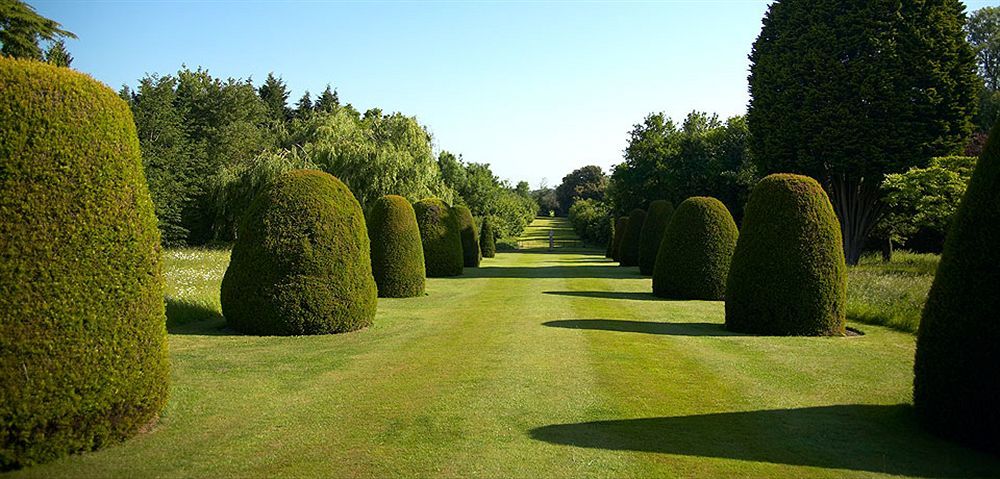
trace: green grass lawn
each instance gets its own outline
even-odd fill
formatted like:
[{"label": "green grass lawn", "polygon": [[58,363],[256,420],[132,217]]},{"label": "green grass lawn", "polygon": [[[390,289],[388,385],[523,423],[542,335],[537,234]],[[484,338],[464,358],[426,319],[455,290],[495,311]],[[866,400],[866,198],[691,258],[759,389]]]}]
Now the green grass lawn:
[{"label": "green grass lawn", "polygon": [[[343,477],[431,476],[440,477],[747,477],[994,476],[1000,474],[1000,459],[937,440],[917,427],[910,406],[914,336],[877,326],[853,324],[867,335],[847,338],[775,338],[731,334],[722,329],[723,303],[657,300],[649,294],[650,280],[604,259],[602,252],[506,252],[457,278],[429,279],[425,298],[381,299],[374,327],[344,335],[301,337],[251,337],[228,331],[219,312],[218,287],[229,256],[225,251],[175,250],[167,252],[169,321],[173,379],[171,400],[155,430],[122,444],[12,473],[16,477],[267,477],[310,476]],[[537,219],[528,236],[539,237],[549,226],[567,227],[561,219]]]},{"label": "green grass lawn", "polygon": [[932,254],[921,254],[899,251],[894,254],[890,263],[883,262],[879,255],[871,255],[863,257],[859,264],[849,269],[847,315],[851,319],[871,324],[883,325],[903,331],[915,333],[919,325],[923,307],[933,280],[940,256]]}]

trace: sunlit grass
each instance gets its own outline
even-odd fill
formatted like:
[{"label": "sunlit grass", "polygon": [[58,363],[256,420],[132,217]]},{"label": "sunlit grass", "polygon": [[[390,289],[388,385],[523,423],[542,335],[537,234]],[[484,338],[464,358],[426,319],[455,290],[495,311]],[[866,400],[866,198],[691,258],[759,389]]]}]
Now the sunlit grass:
[{"label": "sunlit grass", "polygon": [[940,257],[933,254],[921,254],[899,251],[894,254],[891,262],[885,264],[878,255],[868,255],[862,258],[859,265],[849,268],[847,299],[847,314],[849,319],[872,324],[884,325],[902,331],[915,332],[919,325],[922,310]]}]

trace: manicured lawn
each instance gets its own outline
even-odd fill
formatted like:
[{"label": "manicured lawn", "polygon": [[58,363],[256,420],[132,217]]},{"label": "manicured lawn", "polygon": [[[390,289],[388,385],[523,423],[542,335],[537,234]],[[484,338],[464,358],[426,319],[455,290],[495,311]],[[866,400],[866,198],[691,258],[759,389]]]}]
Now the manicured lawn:
[{"label": "manicured lawn", "polygon": [[[401,476],[486,477],[741,477],[987,476],[1000,474],[1000,460],[931,437],[915,424],[910,405],[914,335],[852,322],[867,335],[849,338],[781,338],[734,335],[722,330],[723,303],[656,300],[648,293],[651,281],[605,260],[602,252],[502,253],[461,277],[429,280],[426,298],[381,299],[375,327],[345,335],[310,337],[249,337],[227,331],[218,309],[218,286],[227,261],[226,251],[173,250],[167,253],[173,382],[171,399],[159,425],[151,432],[120,445],[13,473],[18,477],[261,477],[284,476],[371,477]],[[530,236],[541,237],[554,220],[537,220]]]}]

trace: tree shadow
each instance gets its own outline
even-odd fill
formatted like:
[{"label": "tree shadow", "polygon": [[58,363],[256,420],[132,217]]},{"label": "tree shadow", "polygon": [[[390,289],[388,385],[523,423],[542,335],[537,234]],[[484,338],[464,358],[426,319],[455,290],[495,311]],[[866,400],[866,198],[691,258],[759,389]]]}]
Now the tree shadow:
[{"label": "tree shadow", "polygon": [[606,266],[590,265],[556,266],[522,267],[484,266],[477,268],[465,268],[462,276],[449,277],[453,279],[474,278],[533,278],[537,279],[554,278],[589,278],[612,279],[636,279],[636,268],[624,268],[610,264]]},{"label": "tree shadow", "polygon": [[577,297],[584,297],[608,299],[616,299],[633,300],[675,302],[680,300],[658,297],[649,292],[629,292],[607,291],[547,291],[543,294]]},{"label": "tree shadow", "polygon": [[674,323],[620,320],[596,319],[573,319],[571,320],[555,320],[542,323],[544,326],[569,329],[580,329],[662,335],[679,336],[746,336],[743,334],[726,330],[722,324],[714,323]]},{"label": "tree shadow", "polygon": [[166,325],[169,334],[188,335],[240,335],[235,331],[227,328],[222,314],[215,308],[196,301],[173,298],[167,297],[165,303],[167,320]]},{"label": "tree shadow", "polygon": [[919,427],[910,405],[835,405],[830,406],[682,416],[600,421],[543,426],[529,431],[532,438],[549,443],[599,449],[659,453],[873,472],[911,476],[959,477],[994,477],[1000,472],[1000,458],[956,445],[934,437]]}]

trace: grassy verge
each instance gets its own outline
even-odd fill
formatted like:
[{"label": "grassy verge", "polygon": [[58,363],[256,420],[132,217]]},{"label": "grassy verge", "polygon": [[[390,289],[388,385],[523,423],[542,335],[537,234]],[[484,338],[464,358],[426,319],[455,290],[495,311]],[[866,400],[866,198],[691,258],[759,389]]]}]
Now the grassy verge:
[{"label": "grassy verge", "polygon": [[847,314],[849,319],[870,324],[882,325],[906,332],[916,332],[919,325],[922,309],[932,282],[939,259],[939,255],[929,254],[920,254],[901,251],[895,253],[891,262],[885,264],[878,255],[865,256],[858,265],[850,268],[848,277]]}]

